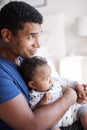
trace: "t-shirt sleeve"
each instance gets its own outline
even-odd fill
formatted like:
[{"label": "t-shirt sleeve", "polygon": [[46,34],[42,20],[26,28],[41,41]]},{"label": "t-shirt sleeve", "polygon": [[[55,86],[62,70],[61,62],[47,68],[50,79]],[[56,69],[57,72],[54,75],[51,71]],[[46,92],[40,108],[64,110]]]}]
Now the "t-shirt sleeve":
[{"label": "t-shirt sleeve", "polygon": [[0,104],[10,100],[15,97],[20,93],[20,90],[15,83],[15,81],[7,74],[2,71],[0,71]]}]

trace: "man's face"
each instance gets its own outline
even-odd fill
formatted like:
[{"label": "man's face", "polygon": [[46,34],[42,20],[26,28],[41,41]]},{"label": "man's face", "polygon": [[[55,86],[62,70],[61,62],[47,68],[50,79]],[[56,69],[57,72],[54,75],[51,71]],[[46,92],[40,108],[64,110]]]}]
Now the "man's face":
[{"label": "man's face", "polygon": [[37,52],[37,50],[40,46],[38,39],[38,37],[39,37],[42,30],[41,29],[41,25],[36,23],[26,23],[23,30],[20,30],[18,31],[16,36],[12,35],[11,42],[10,40],[9,48],[11,51],[15,56],[15,57],[20,56],[27,58],[30,57],[34,56]]}]

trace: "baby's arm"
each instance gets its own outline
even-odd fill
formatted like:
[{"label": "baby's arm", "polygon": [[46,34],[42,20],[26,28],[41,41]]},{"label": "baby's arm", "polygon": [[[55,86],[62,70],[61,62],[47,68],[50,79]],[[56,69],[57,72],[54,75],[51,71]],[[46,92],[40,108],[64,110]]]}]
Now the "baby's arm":
[{"label": "baby's arm", "polygon": [[35,109],[43,106],[47,104],[48,100],[52,98],[51,94],[48,92],[44,93],[44,94],[40,101],[36,104]]},{"label": "baby's arm", "polygon": [[87,104],[87,84],[80,84],[76,81],[74,81],[67,79],[59,77],[59,81],[62,85],[63,86],[67,86],[73,88],[77,93],[78,97],[77,102],[82,103],[86,102]]}]

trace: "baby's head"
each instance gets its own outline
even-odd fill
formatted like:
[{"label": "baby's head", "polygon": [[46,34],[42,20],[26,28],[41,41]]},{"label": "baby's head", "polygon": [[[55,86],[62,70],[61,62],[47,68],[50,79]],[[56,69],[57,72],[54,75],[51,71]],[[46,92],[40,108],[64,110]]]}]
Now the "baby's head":
[{"label": "baby's head", "polygon": [[46,60],[46,59],[39,56],[35,56],[31,58],[24,59],[20,66],[19,70],[24,79],[26,83],[29,87],[38,91],[46,91],[50,88],[52,83],[51,80],[51,69]]}]

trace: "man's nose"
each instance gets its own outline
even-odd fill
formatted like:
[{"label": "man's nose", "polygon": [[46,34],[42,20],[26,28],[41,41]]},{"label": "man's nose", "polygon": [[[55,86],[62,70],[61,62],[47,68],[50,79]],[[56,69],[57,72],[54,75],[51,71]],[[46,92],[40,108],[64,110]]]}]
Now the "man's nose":
[{"label": "man's nose", "polygon": [[34,47],[40,48],[40,43],[37,39],[34,44]]}]

